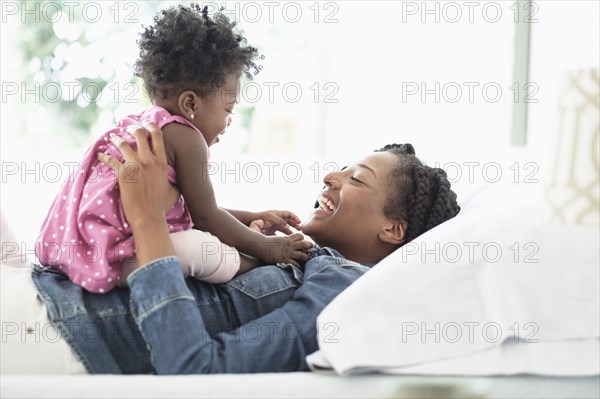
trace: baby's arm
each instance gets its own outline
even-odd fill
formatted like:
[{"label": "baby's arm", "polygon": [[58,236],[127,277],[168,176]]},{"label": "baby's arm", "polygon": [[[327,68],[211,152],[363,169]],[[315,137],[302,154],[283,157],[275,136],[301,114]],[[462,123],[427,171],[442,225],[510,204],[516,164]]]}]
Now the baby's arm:
[{"label": "baby's arm", "polygon": [[249,211],[239,210],[228,209],[222,208],[228,212],[244,225],[249,226],[250,223],[254,220],[255,220],[254,215],[254,213]]},{"label": "baby's arm", "polygon": [[267,237],[245,226],[228,212],[218,207],[216,202],[212,185],[208,175],[208,147],[205,140],[190,128],[176,123],[170,123],[163,130],[174,155],[175,168],[177,172],[178,184],[191,215],[194,223],[198,228],[216,235],[225,244],[235,247],[240,251],[268,262],[289,262],[297,264],[297,261],[304,261],[309,258],[303,251],[311,245],[299,234],[283,237]]},{"label": "baby's arm", "polygon": [[274,210],[259,212],[254,212],[238,210],[225,209],[244,225],[249,226],[253,221],[260,220],[264,221],[264,231],[261,232],[266,235],[273,235],[276,231],[280,231],[286,234],[293,234],[293,232],[290,228],[290,226],[299,230],[301,222],[298,216],[291,212],[286,210],[284,211]]}]

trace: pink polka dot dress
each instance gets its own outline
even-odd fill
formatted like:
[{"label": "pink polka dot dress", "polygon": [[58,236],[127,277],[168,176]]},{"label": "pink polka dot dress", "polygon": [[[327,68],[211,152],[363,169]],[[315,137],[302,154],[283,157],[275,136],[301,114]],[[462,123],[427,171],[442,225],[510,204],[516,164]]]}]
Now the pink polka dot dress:
[{"label": "pink polka dot dress", "polygon": [[[109,140],[109,135],[113,133],[124,139],[136,149],[135,140],[125,129],[131,125],[139,126],[144,119],[153,122],[160,128],[169,123],[176,122],[190,127],[200,133],[195,127],[184,118],[172,115],[162,107],[153,106],[136,115],[130,115],[119,121],[116,127],[102,135],[86,152],[80,164],[63,184],[44,221],[35,246],[35,253],[41,263],[55,268],[68,275],[69,279],[90,292],[101,293],[107,292],[116,286],[121,275],[123,260],[134,255],[134,246],[131,228],[126,221],[120,199],[118,184],[114,171],[97,160],[96,153],[103,152],[123,161],[123,157],[118,150]],[[179,200],[167,214],[167,222],[171,233],[187,230],[192,228],[191,216],[181,195]],[[176,184],[176,170],[169,166],[169,182]]]}]

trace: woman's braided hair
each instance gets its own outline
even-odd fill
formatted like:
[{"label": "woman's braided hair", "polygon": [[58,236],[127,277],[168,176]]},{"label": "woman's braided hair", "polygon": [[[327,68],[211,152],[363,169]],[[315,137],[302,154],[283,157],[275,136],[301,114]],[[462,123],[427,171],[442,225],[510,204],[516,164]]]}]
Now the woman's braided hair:
[{"label": "woman's braided hair", "polygon": [[407,222],[407,230],[404,242],[409,242],[420,235],[447,220],[451,219],[459,213],[460,207],[457,203],[457,196],[451,189],[451,185],[444,170],[439,168],[432,168],[422,163],[416,156],[414,147],[410,144],[389,144],[375,152],[388,152],[398,156],[398,164],[391,176],[393,180],[388,195],[388,199],[384,208],[384,213],[390,220]]}]

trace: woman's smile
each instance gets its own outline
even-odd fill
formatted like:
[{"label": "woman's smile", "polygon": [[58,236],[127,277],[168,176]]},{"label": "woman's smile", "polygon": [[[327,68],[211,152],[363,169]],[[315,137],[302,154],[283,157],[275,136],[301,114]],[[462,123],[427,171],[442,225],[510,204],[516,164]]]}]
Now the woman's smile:
[{"label": "woman's smile", "polygon": [[328,213],[330,213],[335,212],[335,211],[337,207],[334,203],[330,196],[325,193],[319,195],[319,198],[317,198],[317,203],[319,204],[318,209],[321,209]]},{"label": "woman's smile", "polygon": [[338,209],[339,203],[339,199],[336,199],[332,192],[329,192],[329,190],[325,190],[320,194],[316,200],[314,209],[311,216],[311,219],[327,219],[333,217]]}]

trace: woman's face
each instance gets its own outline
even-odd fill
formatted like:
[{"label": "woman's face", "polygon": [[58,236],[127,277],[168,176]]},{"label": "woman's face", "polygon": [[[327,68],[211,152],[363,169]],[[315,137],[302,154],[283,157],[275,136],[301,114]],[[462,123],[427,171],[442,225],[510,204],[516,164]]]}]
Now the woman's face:
[{"label": "woman's face", "polygon": [[318,198],[319,207],[310,214],[303,225],[302,231],[313,239],[319,246],[328,246],[336,249],[346,256],[346,252],[350,253],[352,247],[361,247],[368,250],[377,240],[384,225],[389,222],[384,213],[384,207],[387,201],[390,176],[397,162],[397,156],[387,152],[374,153],[338,172],[331,173],[324,178],[325,188]]}]

